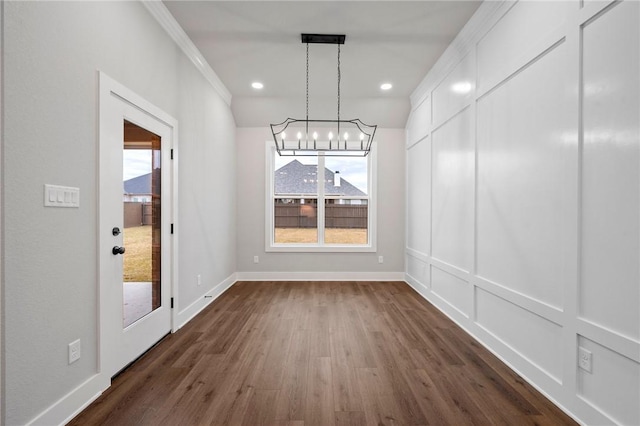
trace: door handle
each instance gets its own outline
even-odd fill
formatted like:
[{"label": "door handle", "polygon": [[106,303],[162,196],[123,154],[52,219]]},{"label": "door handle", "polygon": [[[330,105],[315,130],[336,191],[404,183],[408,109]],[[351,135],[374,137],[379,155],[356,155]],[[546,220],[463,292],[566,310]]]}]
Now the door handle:
[{"label": "door handle", "polygon": [[113,255],[124,254],[125,252],[125,247],[115,246],[112,249],[112,251]]}]

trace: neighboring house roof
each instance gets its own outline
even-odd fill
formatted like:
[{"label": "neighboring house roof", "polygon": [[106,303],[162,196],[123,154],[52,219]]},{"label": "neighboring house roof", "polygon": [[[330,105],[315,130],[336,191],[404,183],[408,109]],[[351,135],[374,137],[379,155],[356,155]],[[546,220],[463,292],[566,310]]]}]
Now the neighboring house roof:
[{"label": "neighboring house roof", "polygon": [[140,176],[124,181],[124,194],[151,194],[151,186],[152,172],[144,175]]},{"label": "neighboring house roof", "polygon": [[[275,194],[280,195],[288,194],[292,195],[317,194],[317,189],[316,177],[317,165],[305,165],[296,160],[294,160],[275,171]],[[366,196],[365,193],[344,179],[340,179],[340,186],[334,186],[334,179],[335,173],[325,167],[325,194],[330,195],[361,196]]]}]

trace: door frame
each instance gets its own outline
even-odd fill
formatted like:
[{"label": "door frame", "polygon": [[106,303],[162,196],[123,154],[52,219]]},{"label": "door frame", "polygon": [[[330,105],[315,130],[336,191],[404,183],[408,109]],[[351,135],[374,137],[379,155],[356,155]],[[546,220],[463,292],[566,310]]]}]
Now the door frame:
[{"label": "door frame", "polygon": [[171,116],[121,84],[117,82],[99,70],[98,74],[99,92],[98,123],[99,148],[97,155],[98,170],[97,195],[98,229],[97,227],[98,299],[97,307],[99,332],[98,339],[98,370],[108,387],[111,382],[111,371],[107,371],[107,361],[109,357],[107,350],[110,344],[107,340],[106,326],[108,318],[107,293],[109,284],[103,277],[104,266],[101,260],[101,250],[105,245],[112,246],[113,242],[112,238],[107,238],[104,229],[111,229],[113,224],[107,223],[101,211],[102,200],[101,196],[103,187],[106,183],[107,177],[102,175],[102,159],[110,148],[107,141],[110,131],[107,125],[107,116],[112,112],[115,105],[112,99],[116,99],[137,109],[169,127],[171,136],[168,146],[162,145],[162,150],[171,149],[171,161],[165,167],[169,168],[170,181],[169,185],[171,189],[168,194],[163,193],[162,197],[170,197],[170,210],[162,212],[163,216],[168,214],[172,229],[162,229],[162,242],[171,246],[167,249],[170,254],[168,261],[170,271],[162,279],[168,278],[170,282],[168,286],[171,300],[170,313],[170,330],[173,334],[176,330],[178,309],[172,309],[178,298],[178,240],[176,234],[171,232],[177,220],[178,212],[178,165],[177,158],[178,136],[178,121]]}]

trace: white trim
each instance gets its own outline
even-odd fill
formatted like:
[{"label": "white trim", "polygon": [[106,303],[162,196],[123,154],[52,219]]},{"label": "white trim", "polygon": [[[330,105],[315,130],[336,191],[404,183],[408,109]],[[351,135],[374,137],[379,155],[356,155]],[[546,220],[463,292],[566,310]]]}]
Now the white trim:
[{"label": "white trim", "polygon": [[[265,151],[265,168],[266,172],[265,181],[265,252],[309,252],[352,253],[377,252],[377,146],[376,141],[373,142],[370,152],[367,157],[368,181],[368,196],[351,197],[343,196],[324,196],[324,185],[319,185],[318,197],[305,197],[309,198],[317,198],[318,230],[318,244],[289,244],[275,243],[274,219],[274,202],[275,198],[273,180],[275,169],[275,159],[276,151],[272,141],[267,141]],[[368,244],[359,245],[339,244],[324,244],[324,225],[324,216],[325,206],[323,201],[328,199],[366,199],[368,208]],[[324,162],[319,159],[328,158],[321,154],[318,158],[318,181],[324,181]],[[300,196],[292,196],[287,198],[305,198]]]},{"label": "white trim", "polygon": [[581,336],[608,348],[615,348],[615,351],[639,364],[640,362],[640,342],[633,338],[622,334],[619,332],[590,321],[584,318],[578,317],[576,324],[576,333]]},{"label": "white trim", "polygon": [[425,300],[437,309],[449,319],[462,329],[478,343],[487,350],[539,392],[548,399],[555,405],[577,422],[582,424],[579,418],[570,410],[533,381],[520,369],[510,362],[500,353],[486,343],[475,333],[465,325],[469,321],[460,321],[448,312],[437,305],[437,301],[432,300],[429,295],[434,294],[429,289],[407,274],[405,274],[405,281]]},{"label": "white trim", "polygon": [[101,395],[110,385],[110,380],[103,378],[101,374],[96,374],[64,396],[29,422],[26,425],[63,425],[67,423]]},{"label": "white trim", "polygon": [[405,272],[319,272],[239,272],[235,275],[238,281],[404,281]]},{"label": "white trim", "polygon": [[425,263],[429,263],[430,261],[430,256],[417,250],[407,247],[405,248],[405,253],[410,256],[420,260]]},{"label": "white trim", "polygon": [[177,313],[178,309],[174,309],[177,318],[175,331],[181,328],[185,325],[228,289],[237,281],[235,272],[214,287],[184,309]]},{"label": "white trim", "polygon": [[[5,382],[6,373],[5,336],[6,323],[4,310],[5,290],[5,274],[4,270],[5,260],[5,240],[4,236],[5,232],[4,212],[5,206],[5,186],[4,161],[5,129],[4,122],[5,113],[0,113],[0,180],[3,184],[0,193],[0,319],[5,322],[0,325],[0,425],[4,420],[6,411]],[[0,111],[5,111],[4,86],[4,54],[0,54],[0,87]],[[0,51],[5,52],[5,33],[4,29],[5,23],[4,9],[5,5],[4,2],[0,2]]]},{"label": "white trim", "polygon": [[231,105],[232,95],[221,80],[210,66],[202,54],[163,3],[159,0],[141,0],[141,2],[183,52],[187,56],[226,103],[229,107]]},{"label": "white trim", "polygon": [[420,137],[416,140],[412,142],[409,138],[408,134],[406,138],[406,143],[405,150],[408,151],[420,143],[426,140],[430,137],[431,133],[430,129],[425,135]]},{"label": "white trim", "polygon": [[422,296],[422,292],[430,292],[429,287],[417,279],[412,276],[408,273],[405,273],[405,279],[404,281],[408,283],[416,292],[420,294],[420,296],[424,298],[424,296]]},{"label": "white trim", "polygon": [[[177,305],[179,298],[179,257],[178,253],[179,243],[178,229],[179,219],[179,198],[178,189],[179,191],[178,178],[179,174],[178,169],[179,162],[178,135],[178,122],[176,121],[173,126],[172,143],[171,149],[173,154],[170,160],[171,164],[171,186],[172,196],[171,215],[172,219],[169,221],[173,224],[174,232],[169,234],[171,241],[171,281],[171,296]],[[177,331],[178,317],[177,309],[172,309],[171,316],[172,333]]]},{"label": "white trim", "polygon": [[[99,86],[98,107],[98,133],[99,147],[97,160],[99,173],[99,178],[97,184],[97,193],[102,194],[106,179],[102,175],[102,157],[104,153],[105,124],[106,118],[110,112],[111,99],[116,98],[167,126],[171,136],[170,145],[162,148],[162,162],[172,163],[170,168],[163,167],[163,179],[167,177],[165,173],[169,174],[169,185],[171,189],[168,212],[162,215],[162,236],[170,241],[169,246],[163,244],[162,255],[168,258],[169,295],[162,294],[162,307],[156,311],[163,309],[169,309],[169,301],[171,297],[177,297],[177,279],[178,247],[177,241],[170,232],[168,224],[176,222],[178,206],[177,202],[178,193],[177,171],[172,168],[178,164],[176,160],[170,161],[170,149],[174,149],[174,159],[178,145],[178,121],[159,108],[150,103],[134,92],[111,78],[103,72],[98,71]],[[104,380],[110,383],[112,371],[108,371],[107,365],[109,353],[106,348],[106,314],[102,308],[107,296],[106,285],[103,281],[103,268],[102,251],[104,243],[111,244],[100,231],[110,224],[103,224],[102,196],[98,196],[97,200],[98,224],[97,246],[98,266],[98,312],[97,316],[98,324],[98,368],[100,375],[105,376]],[[176,315],[175,310],[169,313],[169,329],[174,331]],[[165,266],[163,261],[163,278],[165,273]],[[144,319],[138,322],[143,324]],[[163,201],[163,210],[165,205]]]},{"label": "white trim", "polygon": [[[581,36],[584,25],[611,9],[618,2],[606,1],[601,2],[585,2],[568,11],[563,23],[547,30],[537,39],[530,39],[528,46],[509,56],[507,64],[491,70],[497,75],[490,76],[481,86],[477,86],[468,106],[472,109],[473,120],[470,131],[474,142],[474,192],[472,206],[474,212],[473,243],[473,262],[468,272],[446,265],[434,258],[430,248],[428,256],[406,247],[405,254],[406,281],[424,298],[429,301],[556,405],[579,422],[593,424],[610,424],[617,423],[605,410],[581,395],[576,353],[577,339],[583,337],[637,363],[640,359],[640,340],[581,318],[579,310],[580,220],[580,164],[571,164],[578,176],[577,195],[573,194],[567,202],[571,216],[578,219],[578,226],[571,226],[562,234],[564,275],[563,303],[553,305],[479,276],[477,253],[478,160],[477,155],[477,102],[561,44],[570,76],[580,77],[582,70],[581,57],[582,53]],[[499,335],[477,321],[477,295],[480,289],[545,320],[561,328],[561,345],[556,360],[561,367],[552,375],[527,356],[533,353],[509,344],[510,339],[501,339]],[[499,3],[484,2],[438,61],[411,95],[412,113],[406,127],[411,130],[416,112],[421,111],[420,103],[433,97],[432,90],[449,75],[461,58],[469,54],[476,56],[471,61],[475,67],[474,78],[477,79],[477,47],[501,20],[509,20],[510,9],[517,3],[512,0],[506,0]],[[468,290],[461,290],[457,295],[471,301],[469,318],[465,318],[430,288],[428,274],[423,274],[419,261],[427,264],[430,271],[435,267],[441,267],[451,274],[469,282]],[[570,102],[575,108],[570,115],[575,124],[580,149],[582,138],[581,107],[582,83],[581,77],[570,85],[575,89]],[[432,122],[426,134],[431,135],[436,128]],[[432,232],[427,239],[432,246]],[[434,104],[431,110],[432,116],[436,113]],[[406,236],[411,231],[407,222]]]},{"label": "white trim", "polygon": [[311,253],[357,253],[376,252],[376,248],[369,245],[336,245],[326,244],[322,245],[302,244],[274,244],[271,246],[265,248],[265,251],[274,253],[283,252],[296,253],[294,252]]},{"label": "white trim", "polygon": [[516,2],[512,0],[502,0],[498,1],[485,1],[467,23],[424,78],[410,96],[412,113],[429,96],[433,87],[449,74],[452,69],[459,63],[459,59],[473,50],[476,41],[493,26],[491,22],[497,22],[501,16],[505,14]]}]

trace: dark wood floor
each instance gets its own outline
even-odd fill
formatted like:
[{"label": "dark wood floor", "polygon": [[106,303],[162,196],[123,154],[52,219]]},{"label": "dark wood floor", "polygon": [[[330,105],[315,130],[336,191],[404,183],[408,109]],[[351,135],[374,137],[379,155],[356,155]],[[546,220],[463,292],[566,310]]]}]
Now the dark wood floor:
[{"label": "dark wood floor", "polygon": [[576,424],[572,420],[402,282],[238,282],[181,330],[169,336],[114,380],[112,386],[96,401],[72,421],[73,425],[103,424],[192,425],[211,424],[250,425],[268,424],[283,425],[459,425],[468,424],[549,425]]}]

